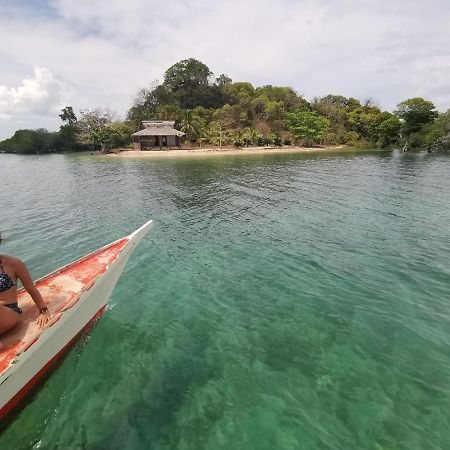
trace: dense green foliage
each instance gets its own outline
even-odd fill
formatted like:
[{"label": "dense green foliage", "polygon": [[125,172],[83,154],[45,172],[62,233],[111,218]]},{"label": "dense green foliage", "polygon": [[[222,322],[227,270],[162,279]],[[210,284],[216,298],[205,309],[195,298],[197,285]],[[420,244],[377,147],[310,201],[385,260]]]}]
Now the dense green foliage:
[{"label": "dense green foliage", "polygon": [[90,138],[93,144],[98,147],[105,150],[110,150],[116,148],[124,147],[130,144],[130,136],[135,130],[130,124],[119,122],[113,122],[93,132],[90,136]]},{"label": "dense green foliage", "polygon": [[155,82],[148,88],[140,89],[134,102],[128,111],[124,122],[119,122],[111,111],[98,109],[81,111],[78,119],[71,106],[62,109],[60,116],[63,123],[58,132],[49,132],[43,129],[35,130],[20,130],[11,138],[0,143],[0,151],[20,153],[63,151],[98,150],[106,151],[116,147],[125,147],[131,144],[131,134],[138,129],[141,121],[150,119],[175,120],[177,128],[185,132],[189,142],[198,144],[247,146],[288,145],[293,141],[300,145],[344,145],[385,147],[397,145],[413,147],[427,147],[434,150],[448,150],[450,146],[450,110],[441,114],[436,111],[433,103],[422,98],[411,98],[400,103],[394,113],[380,110],[371,99],[362,103],[355,98],[338,95],[328,95],[309,102],[291,88],[270,85],[255,87],[250,82],[234,82],[224,73],[215,78],[210,69],[203,63],[191,57],[178,62],[167,69],[162,83]]},{"label": "dense green foliage", "polygon": [[420,131],[424,125],[431,123],[438,116],[433,103],[422,98],[412,98],[398,104],[395,114],[404,121],[404,131],[408,134]]},{"label": "dense green foliage", "polygon": [[50,132],[45,129],[30,130],[24,129],[16,131],[14,135],[10,138],[5,140],[0,143],[0,150],[10,153],[45,153],[60,149],[61,139],[59,133]]},{"label": "dense green foliage", "polygon": [[114,114],[107,110],[98,109],[81,111],[81,120],[77,118],[71,106],[63,108],[59,116],[63,123],[58,132],[50,132],[45,129],[31,130],[18,130],[13,137],[0,142],[0,151],[5,151],[9,153],[44,153],[70,151],[88,151],[97,150],[108,151],[115,148],[128,146],[131,142],[131,135],[135,130],[132,124],[114,121]]},{"label": "dense green foliage", "polygon": [[315,112],[298,110],[287,114],[287,126],[295,139],[304,141],[306,145],[311,145],[315,142],[321,139],[329,125],[329,120]]},{"label": "dense green foliage", "polygon": [[162,84],[155,83],[150,89],[141,89],[133,105],[128,112],[127,119],[137,126],[140,121],[150,118],[175,120],[179,128],[186,132],[189,140],[199,144],[248,146],[253,145],[279,145],[281,141],[287,144],[292,140],[301,145],[333,145],[340,144],[385,147],[396,145],[426,146],[434,145],[434,135],[444,142],[449,133],[440,125],[438,130],[434,128],[437,115],[433,103],[420,98],[409,99],[399,104],[395,114],[380,110],[370,99],[362,103],[358,100],[338,95],[328,95],[309,102],[289,87],[268,86],[256,87],[247,82],[234,82],[224,74],[214,79],[209,68],[193,58],[178,62],[167,70]]}]

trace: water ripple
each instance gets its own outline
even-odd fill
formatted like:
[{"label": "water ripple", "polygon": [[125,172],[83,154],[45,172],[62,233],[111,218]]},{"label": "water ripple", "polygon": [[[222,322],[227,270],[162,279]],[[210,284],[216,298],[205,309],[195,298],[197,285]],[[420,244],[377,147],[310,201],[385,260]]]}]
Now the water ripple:
[{"label": "water ripple", "polygon": [[106,314],[87,338],[68,356],[32,402],[1,436],[2,448],[151,448],[160,449],[423,448],[449,448],[450,394],[449,310],[450,194],[449,160],[445,155],[388,153],[281,155],[147,161],[97,158],[85,155],[17,156],[0,154],[0,167],[4,188],[0,228],[6,237],[0,251],[22,256],[37,277],[127,233],[152,217],[156,221],[153,233],[138,247],[115,291]]}]

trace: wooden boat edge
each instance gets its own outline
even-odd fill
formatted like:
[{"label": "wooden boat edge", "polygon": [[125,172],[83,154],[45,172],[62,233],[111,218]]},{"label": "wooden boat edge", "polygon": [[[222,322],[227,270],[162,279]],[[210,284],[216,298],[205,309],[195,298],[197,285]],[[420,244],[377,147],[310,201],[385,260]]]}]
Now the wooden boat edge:
[{"label": "wooden boat edge", "polygon": [[[84,326],[56,353],[50,356],[49,360],[34,374],[30,378],[27,383],[19,388],[13,397],[9,399],[2,405],[0,405],[0,420],[7,416],[11,411],[15,410],[37,383],[60,358],[74,345],[85,330],[91,327],[103,313],[109,298],[106,298],[104,303],[98,311],[91,317],[90,316]],[[42,277],[35,282],[44,281],[58,274],[74,265],[87,259],[112,246],[125,239],[128,241],[119,251],[113,262],[108,265],[106,271],[95,278],[93,285],[107,274],[111,264],[117,264],[120,256],[127,248],[130,245],[134,247],[138,244],[151,228],[153,224],[152,219],[129,235],[117,240],[98,249]],[[0,375],[0,391],[2,384],[10,378],[20,367],[20,357],[22,354],[18,356],[17,364],[13,363]],[[43,345],[53,332],[50,327],[42,332],[39,338]],[[118,274],[116,282],[119,279],[128,260],[135,249],[131,247],[125,256],[125,261],[123,267]],[[79,292],[79,296],[84,295],[89,296],[90,287]],[[70,312],[72,308],[62,313]]]},{"label": "wooden boat edge", "polygon": [[[151,228],[153,225],[153,220],[150,220],[130,234],[122,237],[99,248],[65,265],[60,267],[49,273],[33,281],[35,284],[43,282],[78,264],[102,252],[124,240],[128,240],[127,246],[134,238],[135,240],[136,246],[140,241]],[[18,295],[23,292],[24,288],[22,287],[17,291]],[[124,250],[125,246],[120,250],[119,254]]]}]

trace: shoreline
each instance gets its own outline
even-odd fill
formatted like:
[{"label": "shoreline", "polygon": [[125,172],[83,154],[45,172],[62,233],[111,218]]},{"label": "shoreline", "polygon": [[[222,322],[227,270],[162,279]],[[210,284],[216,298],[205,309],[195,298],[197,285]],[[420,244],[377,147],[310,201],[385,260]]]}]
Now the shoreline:
[{"label": "shoreline", "polygon": [[300,147],[296,146],[282,147],[257,147],[235,148],[227,148],[209,147],[190,149],[159,150],[149,151],[126,150],[115,153],[109,153],[101,156],[116,158],[146,158],[177,157],[210,156],[236,155],[273,154],[304,153],[344,151],[365,151],[363,150],[341,145],[340,146],[320,147],[321,148],[311,147]]}]

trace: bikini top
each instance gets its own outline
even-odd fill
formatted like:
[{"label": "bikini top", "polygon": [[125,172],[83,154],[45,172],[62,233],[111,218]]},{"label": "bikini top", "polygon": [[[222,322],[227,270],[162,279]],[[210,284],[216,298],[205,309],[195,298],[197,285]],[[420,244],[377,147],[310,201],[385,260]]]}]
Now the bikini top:
[{"label": "bikini top", "polygon": [[10,289],[16,285],[8,274],[4,271],[3,266],[0,262],[0,268],[2,272],[0,274],[0,292],[2,292],[6,291]]}]

